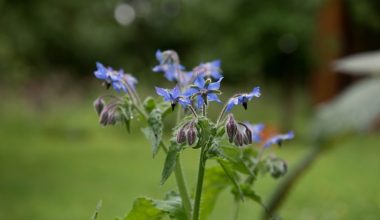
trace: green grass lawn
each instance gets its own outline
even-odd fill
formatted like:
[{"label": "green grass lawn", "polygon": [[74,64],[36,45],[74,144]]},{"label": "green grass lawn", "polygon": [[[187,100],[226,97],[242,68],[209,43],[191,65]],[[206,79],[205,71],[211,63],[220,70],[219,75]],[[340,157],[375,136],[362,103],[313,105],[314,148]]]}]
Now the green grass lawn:
[{"label": "green grass lawn", "polygon": [[[0,125],[0,219],[14,220],[18,219],[47,220],[89,219],[99,199],[104,202],[98,219],[112,219],[117,216],[122,216],[130,210],[135,196],[148,195],[155,198],[162,198],[167,191],[175,185],[172,177],[163,187],[159,185],[164,156],[162,153],[152,160],[149,144],[142,136],[137,126],[133,126],[134,134],[127,134],[122,127],[101,128],[97,123],[96,115],[91,107],[91,101],[83,103],[78,101],[66,102],[40,109],[31,108],[26,104],[17,104],[1,108]],[[378,134],[347,137],[338,143],[339,146],[323,155],[296,187],[288,199],[281,212],[283,219],[300,219],[304,220],[321,219],[379,219],[380,213],[380,139]],[[289,162],[289,168],[307,152],[305,137],[298,135],[296,140],[285,144],[284,148],[273,150]],[[230,219],[232,208],[232,200],[227,191],[221,195],[211,219]],[[183,156],[185,171],[190,184],[194,185],[198,155],[196,150],[186,150]],[[240,220],[256,219],[262,210],[254,203],[247,201],[241,206]],[[264,176],[257,186],[257,191],[265,200],[279,181]],[[264,104],[257,106],[257,117],[272,120],[277,118],[266,112]],[[296,129],[296,134],[304,134],[304,130]],[[296,121],[306,121],[305,117]],[[303,128],[300,124],[297,128]]]}]

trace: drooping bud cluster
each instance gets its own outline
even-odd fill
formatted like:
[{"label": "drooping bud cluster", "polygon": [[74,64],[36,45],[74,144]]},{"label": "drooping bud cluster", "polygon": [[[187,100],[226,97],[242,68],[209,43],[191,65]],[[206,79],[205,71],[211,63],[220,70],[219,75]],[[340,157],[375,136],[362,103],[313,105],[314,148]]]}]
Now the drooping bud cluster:
[{"label": "drooping bud cluster", "polygon": [[122,121],[126,122],[132,118],[132,114],[131,110],[127,104],[127,101],[124,102],[123,100],[116,97],[111,96],[111,97],[107,105],[103,97],[100,97],[95,100],[93,104],[96,111],[99,117],[99,123],[103,126],[111,125],[115,125],[117,123]]},{"label": "drooping bud cluster", "polygon": [[234,118],[232,114],[227,115],[226,129],[227,135],[230,143],[233,143],[237,146],[242,146],[247,145],[252,143],[252,132],[248,126],[243,123],[237,122]]},{"label": "drooping bud cluster", "polygon": [[192,145],[196,142],[197,136],[197,130],[195,126],[195,122],[193,121],[185,123],[178,131],[176,137],[177,143],[182,144],[186,142],[187,144],[191,146]]}]

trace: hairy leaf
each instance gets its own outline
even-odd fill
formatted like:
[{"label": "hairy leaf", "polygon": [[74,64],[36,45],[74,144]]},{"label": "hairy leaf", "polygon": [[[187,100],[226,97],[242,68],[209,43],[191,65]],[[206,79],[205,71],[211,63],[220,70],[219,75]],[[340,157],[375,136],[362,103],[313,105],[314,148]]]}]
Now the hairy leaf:
[{"label": "hairy leaf", "polygon": [[176,160],[179,152],[178,151],[174,145],[174,143],[173,143],[168,152],[165,161],[164,166],[161,177],[161,185],[163,185],[170,176],[173,171],[175,168],[176,164]]},{"label": "hairy leaf", "polygon": [[243,193],[244,196],[251,199],[252,200],[256,202],[262,206],[263,206],[262,200],[260,196],[256,194],[256,192],[252,189],[250,185],[246,184],[242,184],[244,185],[241,185],[241,189]]},{"label": "hairy leaf", "polygon": [[151,142],[152,148],[153,157],[157,154],[161,140],[162,136],[163,128],[162,115],[161,117],[162,112],[158,109],[153,109],[149,115],[148,119],[148,123],[149,127],[143,128],[142,130],[147,139]]},{"label": "hairy leaf", "polygon": [[175,192],[171,192],[167,195],[165,200],[156,200],[146,197],[141,197],[136,199],[133,205],[132,209],[129,213],[123,220],[158,220],[162,219],[166,215],[172,218],[180,220],[185,218],[185,214],[182,205],[180,197]]}]

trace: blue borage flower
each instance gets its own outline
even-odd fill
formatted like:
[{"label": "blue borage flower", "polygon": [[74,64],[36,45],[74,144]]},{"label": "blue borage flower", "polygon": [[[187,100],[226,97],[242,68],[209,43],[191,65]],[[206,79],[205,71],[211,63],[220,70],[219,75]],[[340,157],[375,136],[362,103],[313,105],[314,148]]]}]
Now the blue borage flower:
[{"label": "blue borage flower", "polygon": [[165,101],[171,102],[171,106],[173,111],[177,103],[178,103],[184,107],[182,108],[186,108],[186,107],[191,104],[190,100],[186,97],[182,95],[180,90],[178,86],[177,86],[170,90],[158,87],[155,87],[156,91],[156,93],[164,98],[164,102]]},{"label": "blue borage flower", "polygon": [[185,70],[184,66],[180,65],[179,58],[176,52],[172,50],[167,50],[163,52],[159,50],[157,50],[156,54],[156,58],[160,64],[152,68],[153,73],[154,72],[163,72],[165,77],[166,78],[170,81],[176,81],[181,85],[185,85],[189,83],[191,76],[192,73],[186,73]]},{"label": "blue borage flower", "polygon": [[283,134],[277,135],[273,137],[272,137],[265,142],[263,146],[265,147],[263,148],[266,148],[274,144],[279,144],[277,145],[281,146],[283,141],[285,140],[289,140],[294,138],[294,134],[293,131],[288,132],[287,134]]},{"label": "blue borage flower", "polygon": [[[106,68],[104,65],[99,62],[97,62],[96,64],[97,68],[95,72],[94,70],[94,75],[98,78],[104,80],[105,82],[106,87],[108,88],[111,86],[118,92],[122,91],[126,92],[128,91],[128,87],[130,87],[130,89],[134,89],[137,82],[136,78],[129,74],[125,74],[123,70],[116,71],[109,67]],[[128,84],[129,86],[126,85]]]},{"label": "blue borage flower", "polygon": [[219,60],[215,60],[210,62],[204,63],[202,63],[198,66],[193,69],[193,72],[195,76],[200,76],[200,75],[207,78],[212,78],[216,80],[220,79],[222,77],[221,72],[221,67],[220,69],[221,63],[221,61]]},{"label": "blue borage flower", "polygon": [[231,111],[232,107],[236,105],[243,105],[244,109],[247,109],[248,100],[249,101],[254,97],[259,97],[261,96],[260,87],[255,87],[252,91],[251,93],[247,93],[241,94],[236,95],[229,100],[227,104],[226,111],[227,112]]},{"label": "blue borage flower", "polygon": [[252,134],[252,141],[256,143],[257,143],[261,142],[262,138],[261,139],[261,134],[265,126],[264,124],[251,124],[247,122],[243,123],[246,125],[247,125],[250,130],[251,130]]},{"label": "blue borage flower", "polygon": [[218,95],[222,92],[219,91],[221,80],[224,78],[222,77],[216,82],[212,83],[211,80],[204,80],[203,76],[198,76],[195,80],[193,85],[185,92],[185,96],[190,97],[196,97],[197,100],[196,105],[197,109],[201,108],[204,104],[208,105],[208,101],[215,101],[221,103],[217,95]]}]

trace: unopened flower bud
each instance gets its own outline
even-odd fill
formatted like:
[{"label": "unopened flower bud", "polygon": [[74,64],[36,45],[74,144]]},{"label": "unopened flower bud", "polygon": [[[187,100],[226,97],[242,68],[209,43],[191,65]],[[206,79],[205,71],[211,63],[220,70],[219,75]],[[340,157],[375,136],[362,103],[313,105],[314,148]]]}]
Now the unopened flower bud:
[{"label": "unopened flower bud", "polygon": [[285,175],[287,172],[287,163],[283,160],[279,158],[271,158],[269,162],[269,172],[273,178],[278,178]]},{"label": "unopened flower bud", "polygon": [[239,146],[243,146],[243,135],[239,132],[237,133],[236,134],[234,141],[235,145]]},{"label": "unopened flower bud", "polygon": [[249,139],[245,133],[243,135],[242,133],[243,140],[243,144],[246,145],[250,144],[249,141]]},{"label": "unopened flower bud", "polygon": [[226,128],[227,135],[229,139],[229,142],[232,143],[236,134],[237,130],[237,124],[235,120],[234,119],[232,114],[229,114],[227,119]]},{"label": "unopened flower bud", "polygon": [[109,111],[108,118],[108,124],[111,125],[115,125],[118,120],[118,113],[114,111],[110,112]]},{"label": "unopened flower bud", "polygon": [[245,135],[248,140],[248,143],[246,144],[252,144],[252,131],[246,126],[245,125],[246,130],[245,128]]},{"label": "unopened flower bud", "polygon": [[99,123],[104,126],[106,126],[108,123],[108,118],[109,114],[107,110],[105,108],[101,113],[99,119]]},{"label": "unopened flower bud", "polygon": [[103,99],[99,97],[99,98],[96,99],[93,104],[96,111],[98,115],[99,117],[105,105],[105,103]]},{"label": "unopened flower bud", "polygon": [[186,140],[186,136],[184,127],[183,127],[180,129],[179,130],[177,134],[177,138],[176,136],[177,143],[178,143],[180,144],[185,142]]},{"label": "unopened flower bud", "polygon": [[194,123],[191,123],[187,132],[187,141],[189,146],[190,144],[190,146],[194,144],[196,139],[196,133],[197,131],[195,127],[194,128]]}]

